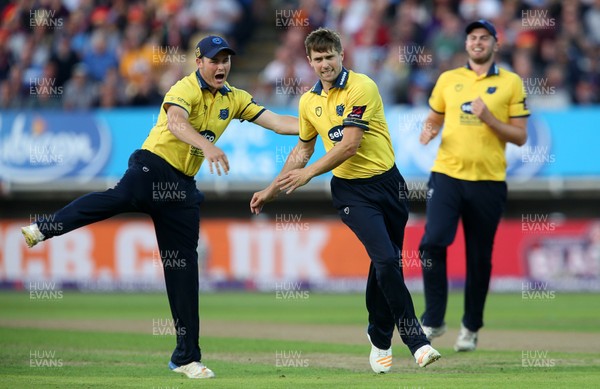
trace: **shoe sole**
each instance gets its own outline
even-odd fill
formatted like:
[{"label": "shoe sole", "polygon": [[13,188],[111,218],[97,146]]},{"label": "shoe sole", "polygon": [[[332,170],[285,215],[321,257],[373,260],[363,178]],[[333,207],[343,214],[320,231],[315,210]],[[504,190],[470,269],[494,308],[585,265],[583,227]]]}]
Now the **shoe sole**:
[{"label": "shoe sole", "polygon": [[208,379],[215,378],[215,374],[211,371],[210,375],[204,376],[199,377],[188,374],[188,373],[177,366],[170,361],[168,365],[170,370],[176,373],[184,374],[186,376],[191,379]]},{"label": "shoe sole", "polygon": [[28,247],[31,248],[37,243],[35,240],[35,238],[27,231],[26,227],[22,227],[21,230],[22,235],[23,235],[25,240]]},{"label": "shoe sole", "polygon": [[420,357],[418,364],[419,364],[420,367],[425,367],[438,360],[441,358],[441,354],[435,350],[432,350]]}]

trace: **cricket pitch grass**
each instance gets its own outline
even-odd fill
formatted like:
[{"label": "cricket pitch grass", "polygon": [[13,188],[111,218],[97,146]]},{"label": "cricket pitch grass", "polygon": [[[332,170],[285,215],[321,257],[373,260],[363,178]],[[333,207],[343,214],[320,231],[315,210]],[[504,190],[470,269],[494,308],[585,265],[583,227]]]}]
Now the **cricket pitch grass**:
[{"label": "cricket pitch grass", "polygon": [[[452,347],[460,326],[462,310],[462,293],[451,293],[447,316],[448,333],[432,343],[442,354],[442,359],[426,368],[419,368],[396,332],[393,344],[394,361],[391,374],[377,375],[371,371],[368,360],[370,347],[366,335],[367,314],[363,294],[324,294],[306,291],[283,296],[276,293],[202,293],[200,299],[202,361],[217,374],[214,380],[191,380],[166,368],[176,339],[165,293],[120,293],[94,294],[69,292],[36,293],[24,292],[0,292],[0,388],[190,388],[195,387],[230,388],[600,388],[600,295],[560,293],[534,298],[517,293],[505,294],[489,294],[484,327],[481,331],[478,350],[471,353],[455,353]],[[413,294],[417,315],[423,311],[423,295]]]}]

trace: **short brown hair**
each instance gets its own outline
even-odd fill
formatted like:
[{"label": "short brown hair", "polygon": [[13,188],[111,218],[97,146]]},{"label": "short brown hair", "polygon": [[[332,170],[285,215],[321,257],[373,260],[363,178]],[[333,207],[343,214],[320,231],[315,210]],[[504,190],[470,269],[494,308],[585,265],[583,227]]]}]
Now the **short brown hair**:
[{"label": "short brown hair", "polygon": [[340,35],[336,32],[332,30],[324,28],[318,28],[310,33],[305,40],[305,45],[307,56],[311,56],[311,51],[320,52],[327,52],[333,49],[339,53],[343,51],[342,47]]}]

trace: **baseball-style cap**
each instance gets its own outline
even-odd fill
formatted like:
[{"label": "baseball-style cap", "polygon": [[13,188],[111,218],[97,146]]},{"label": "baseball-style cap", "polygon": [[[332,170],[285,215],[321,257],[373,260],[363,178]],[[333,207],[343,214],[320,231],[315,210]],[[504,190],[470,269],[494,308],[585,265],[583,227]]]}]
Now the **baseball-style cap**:
[{"label": "baseball-style cap", "polygon": [[478,28],[483,28],[487,30],[497,42],[497,33],[495,28],[493,24],[490,22],[484,19],[479,19],[479,20],[472,22],[468,25],[467,26],[465,30],[468,35],[473,29]]},{"label": "baseball-style cap", "polygon": [[217,36],[207,36],[198,43],[196,47],[195,54],[197,58],[205,57],[210,58],[214,58],[217,54],[223,50],[226,50],[230,52],[230,54],[235,54],[235,50],[231,49],[226,40],[221,37]]}]

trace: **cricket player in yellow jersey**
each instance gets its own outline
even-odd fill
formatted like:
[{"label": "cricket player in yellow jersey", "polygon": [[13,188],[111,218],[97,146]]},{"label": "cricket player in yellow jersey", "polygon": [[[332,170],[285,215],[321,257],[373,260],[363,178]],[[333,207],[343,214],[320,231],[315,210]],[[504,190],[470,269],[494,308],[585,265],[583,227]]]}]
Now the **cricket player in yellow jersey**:
[{"label": "cricket player in yellow jersey", "polygon": [[[309,34],[304,43],[309,62],[319,79],[312,89],[302,96],[299,103],[300,129],[299,141],[287,159],[278,177],[263,191],[255,193],[250,203],[251,212],[259,214],[265,202],[272,200],[281,190],[289,194],[307,183],[314,177],[329,171],[334,172],[331,184],[333,202],[344,223],[348,225],[363,244],[371,260],[366,292],[366,302],[369,315],[368,336],[371,342],[370,365],[376,373],[388,373],[392,364],[391,340],[396,327],[418,364],[423,367],[440,358],[440,354],[431,347],[416,317],[411,296],[405,285],[400,264],[405,227],[408,217],[406,185],[396,166],[383,106],[376,84],[365,75],[349,71],[342,66],[343,52],[339,35],[331,30],[320,28]],[[321,137],[327,153],[308,167],[308,161],[313,153],[317,136]]]},{"label": "cricket player in yellow jersey", "polygon": [[196,48],[197,70],[177,82],[166,94],[157,121],[140,150],[136,150],[130,157],[128,169],[115,188],[102,192],[91,193],[77,199],[56,213],[51,220],[61,226],[62,230],[51,229],[41,220],[21,229],[29,247],[47,239],[124,212],[141,212],[149,214],[153,220],[164,271],[167,293],[177,336],[177,343],[169,364],[170,369],[193,378],[212,378],[215,374],[201,362],[201,353],[199,345],[198,268],[197,244],[199,235],[200,205],[204,196],[197,188],[194,177],[205,160],[211,172],[220,175],[229,171],[228,157],[215,144],[232,119],[246,120],[283,134],[298,134],[299,123],[296,117],[278,115],[256,104],[248,92],[230,86],[226,81],[231,68],[231,56],[234,52],[222,37],[208,36],[200,41]]},{"label": "cricket player in yellow jersey", "polygon": [[527,140],[526,126],[529,113],[522,81],[518,75],[497,66],[494,62],[494,54],[498,49],[496,30],[487,20],[478,20],[466,26],[466,50],[469,58],[466,66],[443,73],[437,81],[429,101],[431,111],[425,121],[419,140],[424,146],[441,131],[442,139],[429,181],[425,232],[420,245],[426,307],[422,318],[423,328],[429,339],[442,335],[446,330],[444,319],[447,303],[448,290],[446,266],[446,250],[455,238],[459,218],[462,219],[466,249],[466,274],[464,306],[461,329],[454,347],[456,351],[471,351],[476,349],[478,331],[483,325],[483,314],[491,273],[491,258],[495,234],[503,212],[507,196],[505,147],[507,142],[522,146]]}]

